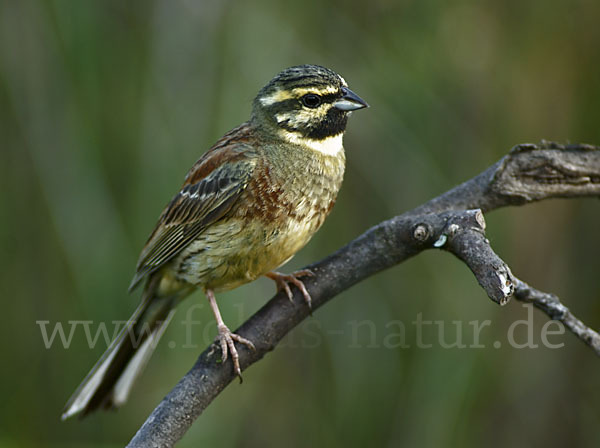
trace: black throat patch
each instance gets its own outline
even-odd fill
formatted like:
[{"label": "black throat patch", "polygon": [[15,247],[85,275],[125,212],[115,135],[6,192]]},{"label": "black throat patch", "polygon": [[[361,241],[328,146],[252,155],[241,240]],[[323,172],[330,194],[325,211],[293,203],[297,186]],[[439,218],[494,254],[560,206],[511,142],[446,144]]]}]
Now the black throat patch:
[{"label": "black throat patch", "polygon": [[332,104],[337,95],[331,95],[331,98],[324,97],[325,103],[329,108],[325,115],[316,113],[313,118],[302,122],[297,122],[291,118],[278,121],[276,115],[285,114],[300,114],[303,106],[297,99],[290,99],[275,103],[265,108],[269,118],[273,121],[275,125],[288,131],[298,133],[303,137],[315,140],[321,140],[341,133],[345,131],[347,123],[347,112],[335,108]]}]

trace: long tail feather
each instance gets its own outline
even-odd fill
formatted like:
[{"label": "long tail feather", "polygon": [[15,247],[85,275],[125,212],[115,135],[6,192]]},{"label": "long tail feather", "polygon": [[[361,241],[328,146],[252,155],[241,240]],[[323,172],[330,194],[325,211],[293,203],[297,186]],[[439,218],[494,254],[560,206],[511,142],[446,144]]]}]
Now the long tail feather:
[{"label": "long tail feather", "polygon": [[136,379],[147,364],[158,342],[174,313],[173,309],[177,303],[176,297],[158,297],[155,293],[157,281],[153,279],[148,282],[143,295],[142,301],[123,329],[84,379],[66,404],[61,418],[64,420],[80,413],[82,417],[99,408],[117,408],[124,404]]}]

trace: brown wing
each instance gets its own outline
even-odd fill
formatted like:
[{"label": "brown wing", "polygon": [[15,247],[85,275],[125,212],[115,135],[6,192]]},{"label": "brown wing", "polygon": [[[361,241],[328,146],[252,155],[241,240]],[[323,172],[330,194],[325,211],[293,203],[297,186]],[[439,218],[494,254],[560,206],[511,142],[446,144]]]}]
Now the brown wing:
[{"label": "brown wing", "polygon": [[188,245],[208,226],[218,220],[229,211],[235,201],[247,186],[256,162],[256,153],[249,144],[245,128],[241,127],[229,133],[198,161],[190,171],[180,192],[172,199],[163,212],[155,229],[149,238],[140,255],[135,274],[130,286],[130,290],[134,289],[144,277],[154,272],[175,256]]}]

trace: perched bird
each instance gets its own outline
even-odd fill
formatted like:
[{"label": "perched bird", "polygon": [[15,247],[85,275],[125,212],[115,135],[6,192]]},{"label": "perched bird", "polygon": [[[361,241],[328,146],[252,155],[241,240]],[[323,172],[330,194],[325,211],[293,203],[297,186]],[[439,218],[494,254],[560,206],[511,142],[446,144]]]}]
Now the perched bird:
[{"label": "perched bird", "polygon": [[141,303],[125,327],[86,377],[65,406],[63,420],[79,413],[85,415],[97,409],[118,407],[125,402],[135,379],[147,363],[177,304],[198,287],[205,292],[216,319],[223,363],[231,355],[234,371],[242,378],[235,341],[254,349],[252,342],[231,332],[222,319],[213,293],[231,289],[264,276],[271,278],[291,298],[290,284],[299,287],[309,307],[311,298],[299,277],[313,274],[308,270],[286,275],[274,271],[305,245],[321,225],[333,206],[343,178],[345,161],[342,139],[350,112],[368,106],[363,100],[348,88],[346,81],[333,71],[317,65],[302,65],[283,70],[260,90],[254,101],[250,120],[226,134],[196,162],[187,175],[182,187],[165,208],[141,253],[130,291],[145,280]]}]

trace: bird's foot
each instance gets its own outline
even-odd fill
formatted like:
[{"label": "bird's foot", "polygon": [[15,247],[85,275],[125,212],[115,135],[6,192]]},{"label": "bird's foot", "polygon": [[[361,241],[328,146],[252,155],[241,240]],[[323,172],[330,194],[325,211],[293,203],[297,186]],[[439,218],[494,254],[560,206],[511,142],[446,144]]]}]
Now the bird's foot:
[{"label": "bird's foot", "polygon": [[239,357],[234,341],[245,345],[252,350],[256,350],[254,344],[249,340],[231,332],[225,324],[218,324],[218,339],[221,347],[222,355],[222,361],[224,364],[228,357],[228,352],[231,356],[235,373],[239,378],[241,384],[242,380],[241,371],[239,360]]},{"label": "bird's foot", "polygon": [[311,270],[306,269],[298,271],[289,274],[285,274],[274,271],[265,274],[265,276],[275,281],[278,291],[284,290],[290,301],[292,301],[293,295],[289,285],[290,283],[296,286],[301,292],[309,309],[312,310],[312,299],[304,284],[299,278],[302,277],[312,277],[316,275]]}]

